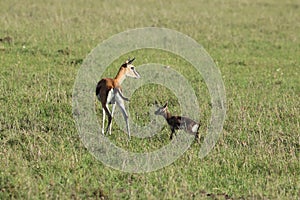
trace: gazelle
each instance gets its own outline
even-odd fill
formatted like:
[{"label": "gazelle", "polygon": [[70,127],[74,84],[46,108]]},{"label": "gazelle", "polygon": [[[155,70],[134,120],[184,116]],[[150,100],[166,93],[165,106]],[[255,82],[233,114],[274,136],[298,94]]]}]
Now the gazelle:
[{"label": "gazelle", "polygon": [[[107,133],[109,129],[109,134],[111,134],[112,122],[113,115],[115,108],[116,103],[120,108],[122,112],[126,125],[128,136],[130,139],[130,131],[128,121],[128,115],[125,108],[124,100],[129,101],[129,99],[123,96],[122,92],[121,91],[121,85],[125,78],[127,77],[140,78],[140,77],[139,73],[135,70],[135,66],[131,63],[136,59],[134,57],[133,59],[129,59],[124,62],[121,66],[115,78],[104,78],[99,81],[96,88],[96,95],[99,101],[101,102],[102,106],[103,117],[102,122],[102,134],[104,134],[105,115],[109,116],[108,117],[108,124],[105,133]],[[112,111],[111,113],[108,107],[108,104],[112,104]]]},{"label": "gazelle", "polygon": [[199,133],[198,131],[200,127],[200,123],[198,123],[191,119],[187,117],[181,116],[172,116],[170,112],[168,110],[168,103],[164,103],[166,104],[164,106],[157,108],[159,109],[155,111],[155,115],[162,115],[166,120],[171,129],[170,141],[171,140],[172,140],[175,130],[181,129],[186,131],[189,133],[193,134],[198,141],[199,137]]}]

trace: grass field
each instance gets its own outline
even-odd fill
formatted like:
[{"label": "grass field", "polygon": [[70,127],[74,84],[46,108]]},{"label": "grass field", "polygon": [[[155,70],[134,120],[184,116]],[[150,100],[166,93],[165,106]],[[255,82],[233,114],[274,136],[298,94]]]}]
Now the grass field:
[{"label": "grass field", "polygon": [[[178,0],[154,1],[132,1],[90,1],[77,0],[57,1],[31,1],[2,0],[0,4],[0,70],[0,199],[146,199],[300,199],[300,193],[300,50],[300,2],[296,0],[279,1],[275,0],[182,1]],[[72,92],[77,73],[83,60],[99,43],[117,33],[134,28],[150,26],[170,28],[181,32],[193,38],[205,48],[214,60],[221,71],[226,90],[227,102],[227,115],[222,134],[215,147],[203,160],[198,158],[199,144],[193,143],[188,151],[171,165],[151,173],[137,174],[126,173],[109,168],[92,156],[82,143],[78,135],[72,112]],[[147,123],[147,115],[138,109],[142,106],[146,107],[157,98],[163,102],[166,96],[174,107],[170,110],[176,113],[177,101],[166,88],[156,96],[157,86],[149,85],[138,90],[132,97],[132,101],[140,104],[131,103],[129,109],[131,113],[137,113],[133,119],[138,123]],[[137,152],[158,148],[168,143],[169,131],[166,126],[159,135],[146,140],[132,139],[129,145],[125,143],[126,134],[115,126],[110,137],[116,144]],[[137,65],[149,62],[161,62],[175,67],[188,77],[191,72],[188,64],[170,54],[153,50],[142,50],[135,53]],[[201,112],[199,115],[204,123],[200,134],[204,136],[210,115],[210,98],[204,84],[195,84]],[[122,55],[113,65],[107,74],[112,76],[127,55]],[[100,104],[96,103],[98,109],[97,114],[101,120]]]}]

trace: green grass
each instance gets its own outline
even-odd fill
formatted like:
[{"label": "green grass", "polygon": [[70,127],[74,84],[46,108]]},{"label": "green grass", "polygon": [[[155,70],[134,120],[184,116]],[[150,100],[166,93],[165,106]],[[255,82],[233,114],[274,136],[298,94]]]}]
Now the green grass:
[{"label": "green grass", "polygon": [[[223,199],[227,197],[234,199],[300,199],[300,127],[299,123],[300,115],[300,56],[300,2],[295,0],[282,1],[274,0],[186,1],[74,1],[14,1],[2,0],[0,4],[0,39],[9,36],[14,40],[10,43],[0,41],[0,175],[0,199],[38,199],[43,198],[78,199],[95,198],[116,199]],[[150,26],[164,27],[174,29],[190,36],[203,45],[218,65],[225,84],[227,100],[227,115],[222,134],[215,147],[205,159],[199,160],[198,156],[199,144],[193,143],[190,149],[173,164],[157,171],[141,174],[124,173],[107,167],[96,159],[86,150],[78,135],[72,113],[72,97],[73,85],[81,62],[93,48],[112,35],[133,28]],[[168,143],[169,131],[166,127],[154,138],[144,140],[133,138],[129,145],[125,141],[126,135],[115,125],[113,135],[109,136],[117,145],[138,152],[150,151]],[[136,64],[151,62],[165,63],[178,68],[186,77],[191,79],[191,69],[188,64],[172,55],[154,50],[135,51]],[[156,95],[157,86],[147,85],[136,92],[132,97],[132,102],[136,102],[145,107],[149,106],[157,97],[161,102],[168,98],[172,104],[171,112],[179,112],[177,99],[166,88],[158,88],[164,92]],[[199,80],[191,83],[196,90],[201,112],[200,116],[204,124],[200,133],[204,136],[210,115],[210,100],[204,83]],[[138,105],[131,103],[129,107],[130,113],[137,113],[133,119],[138,123],[148,123],[147,113],[140,110]],[[123,55],[120,59],[116,60],[107,75],[113,76],[120,63],[128,55]],[[96,103],[98,109],[97,113],[101,121],[100,104]]]}]

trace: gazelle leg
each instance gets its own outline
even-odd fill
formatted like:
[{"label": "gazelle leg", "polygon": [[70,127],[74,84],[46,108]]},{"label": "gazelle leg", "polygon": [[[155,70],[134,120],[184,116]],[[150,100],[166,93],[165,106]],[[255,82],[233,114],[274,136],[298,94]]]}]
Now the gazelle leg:
[{"label": "gazelle leg", "polygon": [[[112,106],[112,110],[111,115],[113,119],[113,116],[115,109],[116,104],[113,104]],[[109,133],[111,136],[112,123],[114,122],[111,122],[109,128]]]},{"label": "gazelle leg", "polygon": [[195,140],[196,138],[197,143],[201,143],[200,142],[199,132],[198,131],[195,135]]},{"label": "gazelle leg", "polygon": [[127,114],[123,100],[119,100],[118,102],[117,100],[117,103],[120,108],[124,118],[126,125],[126,127],[129,139],[130,139],[130,130],[128,120],[128,114]]},{"label": "gazelle leg", "polygon": [[172,131],[170,136],[170,140],[174,139],[173,138],[174,132],[175,134],[175,129],[173,128],[171,128],[171,132]]},{"label": "gazelle leg", "polygon": [[128,134],[128,135],[129,140],[131,136],[130,133],[130,129],[128,121],[128,115],[126,119],[125,118],[126,124],[126,126]]},{"label": "gazelle leg", "polygon": [[108,117],[108,125],[107,125],[105,133],[107,133],[109,129],[110,123],[111,125],[112,118],[111,114],[106,104],[105,106],[104,104],[103,108],[105,111],[105,112]]},{"label": "gazelle leg", "polygon": [[102,133],[104,136],[104,132],[105,120],[105,116],[106,114],[104,108],[102,108],[102,116],[103,114],[102,121]]}]

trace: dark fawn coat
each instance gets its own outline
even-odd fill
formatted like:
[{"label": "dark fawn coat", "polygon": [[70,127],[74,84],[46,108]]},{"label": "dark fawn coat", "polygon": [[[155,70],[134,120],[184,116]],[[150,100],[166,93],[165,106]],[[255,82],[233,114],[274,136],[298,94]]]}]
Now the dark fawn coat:
[{"label": "dark fawn coat", "polygon": [[155,113],[157,115],[161,115],[165,118],[171,129],[171,132],[170,139],[172,139],[175,132],[175,130],[182,129],[180,130],[184,130],[191,134],[195,135],[196,139],[198,139],[199,135],[198,131],[200,127],[200,124],[191,119],[187,117],[181,116],[172,116],[170,112],[168,110],[167,103],[163,106],[158,108],[157,112],[156,110]]}]

